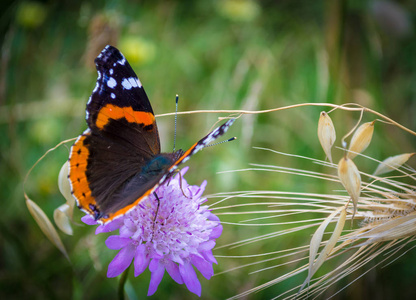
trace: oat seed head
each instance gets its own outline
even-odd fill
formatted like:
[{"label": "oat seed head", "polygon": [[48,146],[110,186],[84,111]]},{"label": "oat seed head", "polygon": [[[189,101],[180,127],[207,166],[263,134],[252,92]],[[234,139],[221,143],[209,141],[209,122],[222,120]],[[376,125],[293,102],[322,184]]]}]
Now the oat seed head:
[{"label": "oat seed head", "polygon": [[328,114],[324,111],[320,112],[320,117],[318,123],[318,138],[325,153],[331,163],[332,163],[332,159],[331,150],[333,145],[334,145],[336,138],[336,134],[334,126],[332,121]]},{"label": "oat seed head", "polygon": [[378,175],[376,176],[395,170],[399,168],[409,160],[415,153],[405,153],[398,155],[389,157],[380,163],[375,171],[373,175]]},{"label": "oat seed head", "polygon": [[341,159],[338,165],[338,173],[339,179],[351,198],[353,202],[354,210],[354,215],[357,210],[357,206],[361,191],[361,177],[359,172],[356,166],[352,160],[346,156],[341,158]]},{"label": "oat seed head", "polygon": [[373,122],[368,122],[361,125],[355,132],[351,140],[349,149],[348,154],[347,153],[348,158],[352,159],[359,153],[363,152],[369,145],[371,141],[373,135],[374,129],[374,125],[375,121],[371,121]]}]

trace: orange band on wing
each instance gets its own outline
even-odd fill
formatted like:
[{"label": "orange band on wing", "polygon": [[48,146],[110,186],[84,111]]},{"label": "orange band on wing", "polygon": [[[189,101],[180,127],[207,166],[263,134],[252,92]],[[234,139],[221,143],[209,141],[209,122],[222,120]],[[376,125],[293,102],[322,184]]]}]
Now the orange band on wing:
[{"label": "orange band on wing", "polygon": [[130,107],[120,107],[110,104],[108,104],[101,108],[97,116],[96,125],[99,129],[103,129],[105,125],[107,125],[110,119],[120,119],[125,118],[128,122],[133,123],[143,124],[145,126],[153,124],[155,122],[155,118],[152,112],[135,111]]},{"label": "orange band on wing", "polygon": [[195,148],[198,144],[200,142],[198,142],[196,143],[189,148],[186,152],[184,152],[180,158],[176,160],[176,162],[168,169],[170,170],[178,165],[186,158],[190,156],[190,154]]},{"label": "orange band on wing", "polygon": [[95,198],[91,196],[91,191],[89,187],[89,183],[86,176],[87,165],[87,161],[89,156],[89,152],[88,148],[84,145],[85,135],[82,135],[72,147],[69,162],[69,177],[73,194],[77,200],[77,203],[80,208],[92,214],[95,212],[89,207],[92,205],[96,206]]},{"label": "orange band on wing", "polygon": [[[159,187],[159,186],[163,180],[162,178],[162,180],[151,189],[150,189],[131,204],[121,209],[114,213],[110,214],[109,214],[107,218],[100,218],[99,222],[104,224],[113,220],[125,214],[138,205],[138,203],[145,199],[148,196],[155,190]],[[177,168],[178,164],[180,164],[185,158],[189,157],[190,154],[195,148],[198,144],[198,142],[197,142],[184,153],[169,169],[170,170]]]},{"label": "orange band on wing", "polygon": [[109,214],[107,218],[101,218],[101,219],[97,221],[103,224],[104,224],[115,219],[116,218],[124,215],[132,209],[138,205],[138,203],[145,199],[148,196],[160,185],[156,184],[154,188],[149,190],[137,199],[136,199],[134,203],[130,204],[114,213]]}]

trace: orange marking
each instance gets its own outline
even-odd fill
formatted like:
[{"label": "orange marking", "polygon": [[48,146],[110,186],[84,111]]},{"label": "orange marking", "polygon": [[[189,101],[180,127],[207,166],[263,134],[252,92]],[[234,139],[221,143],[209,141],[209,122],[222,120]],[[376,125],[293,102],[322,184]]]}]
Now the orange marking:
[{"label": "orange marking", "polygon": [[69,169],[69,179],[71,182],[73,194],[77,200],[77,204],[84,210],[89,212],[91,215],[95,213],[90,209],[89,204],[97,205],[96,204],[95,198],[91,196],[91,191],[89,187],[89,183],[86,177],[87,161],[89,154],[88,148],[84,145],[84,141],[86,137],[85,135],[80,137],[78,141],[72,146],[71,151],[69,162],[70,166]]},{"label": "orange marking", "polygon": [[170,170],[174,167],[181,163],[183,160],[184,159],[189,155],[196,146],[199,143],[197,142],[192,146],[178,159],[176,161],[169,169]]},{"label": "orange marking", "polygon": [[110,104],[108,104],[101,108],[97,116],[96,125],[99,129],[103,129],[105,125],[107,125],[110,119],[120,119],[125,118],[128,122],[142,124],[146,126],[154,123],[155,119],[153,114],[149,112],[135,111],[130,107],[120,107]]},{"label": "orange marking", "polygon": [[[86,176],[87,162],[89,154],[89,150],[84,144],[85,136],[81,136],[71,149],[69,164],[70,164],[69,179],[71,181],[73,194],[77,200],[77,204],[85,211],[94,216],[94,211],[91,210],[89,206],[91,204],[96,206],[99,211],[99,208],[93,196],[91,196],[91,191],[89,187],[89,183]],[[114,213],[109,214],[108,218],[102,218],[97,221],[104,224],[116,218],[125,214],[136,206],[144,199],[152,193],[159,185],[158,184],[144,194],[133,203]]]},{"label": "orange marking", "polygon": [[114,213],[110,213],[108,216],[108,218],[102,218],[99,220],[97,221],[104,224],[111,221],[116,218],[125,214],[138,205],[138,203],[145,199],[148,196],[160,185],[158,184],[156,184],[153,188],[149,190],[135,201],[135,202],[121,209]]}]

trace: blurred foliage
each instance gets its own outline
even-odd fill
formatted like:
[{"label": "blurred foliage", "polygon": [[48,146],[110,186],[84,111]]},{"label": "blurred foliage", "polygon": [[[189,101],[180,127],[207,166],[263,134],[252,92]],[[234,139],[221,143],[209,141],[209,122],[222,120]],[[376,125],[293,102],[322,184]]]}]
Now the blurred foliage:
[{"label": "blurred foliage", "polygon": [[[105,237],[95,236],[92,228],[76,225],[74,236],[62,236],[70,255],[71,263],[45,238],[24,205],[22,182],[27,171],[45,151],[60,141],[77,136],[85,129],[85,104],[95,84],[96,76],[93,60],[106,44],[114,44],[124,53],[144,85],[156,114],[173,112],[176,92],[180,95],[180,110],[265,109],[305,102],[358,103],[375,109],[414,130],[416,126],[416,38],[415,34],[416,8],[413,1],[363,1],[349,0],[305,1],[236,0],[212,1],[5,1],[1,2],[0,123],[2,215],[0,221],[0,299],[110,299],[116,297],[117,279],[106,279],[106,267],[115,253],[104,246]],[[240,118],[230,131],[238,141],[208,149],[191,160],[187,181],[195,185],[207,179],[209,193],[253,189],[321,192],[325,188],[307,180],[289,181],[283,176],[258,173],[215,174],[220,171],[246,167],[250,162],[285,165],[286,161],[270,154],[253,151],[252,146],[267,147],[281,151],[324,159],[316,135],[317,122],[322,108],[303,108],[294,110]],[[59,194],[56,181],[59,169],[68,157],[68,148],[62,147],[42,161],[32,174],[26,186],[27,193],[50,215],[65,200]],[[416,272],[414,253],[406,259],[412,263],[398,263],[377,275],[375,280],[363,278],[353,285],[354,298],[361,298],[380,288],[388,295],[415,295],[411,280]],[[208,281],[202,279],[204,299],[226,298],[281,275],[274,271],[248,276],[246,270],[217,276]],[[365,153],[381,160],[390,155],[415,151],[415,140],[392,126],[377,126],[372,146]],[[214,123],[219,114],[197,114],[178,117],[178,143],[185,148],[204,135]],[[267,243],[232,249],[221,249],[214,253],[233,255],[281,250],[296,245],[295,240],[306,238],[295,234],[282,245]],[[154,298],[173,299],[196,298],[183,287],[179,286],[166,276]],[[149,273],[134,278],[131,271],[126,289],[129,299],[141,299],[148,290]],[[263,232],[261,228],[241,227],[232,231],[226,225],[219,246]],[[173,140],[173,117],[158,118],[163,150],[170,151]],[[347,132],[358,118],[358,114],[336,112],[332,117],[340,136]],[[281,284],[251,298],[267,299],[289,289]],[[216,273],[242,263],[237,260],[221,259]],[[375,117],[364,115],[364,121],[372,121]],[[75,221],[83,214],[76,211]],[[391,273],[404,275],[392,278]]]}]

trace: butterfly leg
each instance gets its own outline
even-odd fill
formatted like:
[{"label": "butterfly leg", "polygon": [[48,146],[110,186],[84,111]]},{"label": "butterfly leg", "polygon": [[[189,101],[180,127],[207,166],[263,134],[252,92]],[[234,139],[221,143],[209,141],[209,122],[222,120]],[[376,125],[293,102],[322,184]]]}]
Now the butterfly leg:
[{"label": "butterfly leg", "polygon": [[187,198],[188,199],[192,199],[192,195],[189,197],[185,194],[182,186],[182,174],[178,171],[180,179],[179,182],[181,191],[182,191],[183,196]]},{"label": "butterfly leg", "polygon": [[152,232],[154,232],[156,220],[158,213],[160,205],[160,200],[157,194],[155,193],[157,192],[153,192],[154,195],[157,201],[157,207],[153,222],[153,227]]}]

